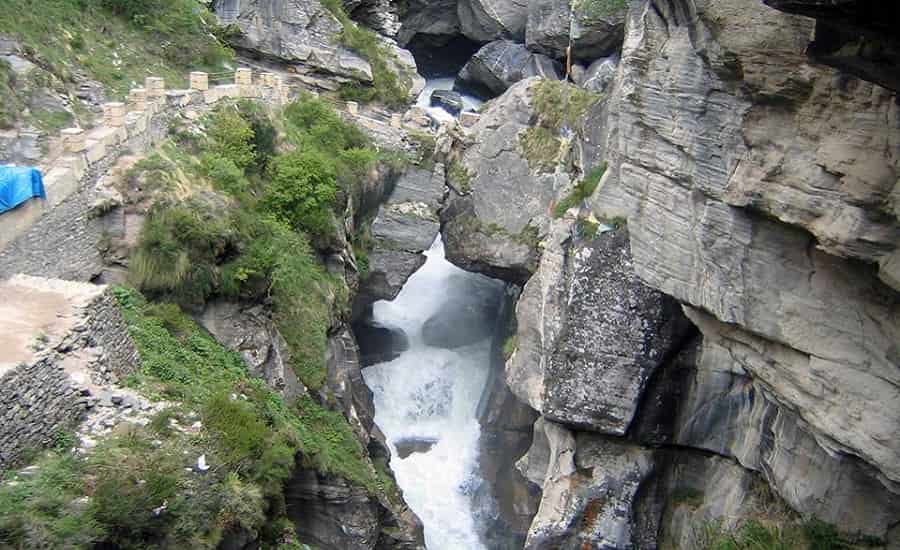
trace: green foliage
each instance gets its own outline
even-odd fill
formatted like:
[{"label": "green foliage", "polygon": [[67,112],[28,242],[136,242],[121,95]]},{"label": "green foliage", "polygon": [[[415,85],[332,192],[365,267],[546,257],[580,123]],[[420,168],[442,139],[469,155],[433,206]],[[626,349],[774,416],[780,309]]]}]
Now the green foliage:
[{"label": "green foliage", "polygon": [[14,126],[20,111],[23,107],[22,103],[16,92],[16,83],[15,74],[7,61],[0,59],[0,129],[8,129]]},{"label": "green foliage", "polygon": [[432,170],[435,163],[436,139],[431,133],[414,130],[408,132],[409,139],[415,144],[418,157],[418,167],[424,170]]},{"label": "green foliage", "polygon": [[408,92],[411,85],[411,77],[407,74],[398,74],[392,66],[391,59],[394,55],[372,30],[356,24],[347,14],[341,0],[326,0],[321,3],[340,21],[343,27],[339,39],[341,44],[354,51],[369,62],[372,69],[373,86],[365,86],[358,83],[349,83],[342,85],[340,92],[342,99],[363,102],[379,101],[392,108],[398,108],[408,104]]},{"label": "green foliage", "polygon": [[517,346],[517,338],[515,334],[514,334],[505,339],[503,346],[503,352],[504,358],[508,360],[512,355],[515,351]]},{"label": "green foliage", "polygon": [[591,240],[595,238],[599,230],[600,224],[585,218],[579,217],[576,221],[576,227],[579,235],[584,239]]},{"label": "green foliage", "polygon": [[627,0],[577,0],[574,4],[573,9],[574,13],[583,21],[587,22],[616,14],[623,13],[627,8]]},{"label": "green foliage", "polygon": [[322,152],[314,150],[297,150],[277,158],[271,163],[269,171],[269,182],[262,200],[262,207],[273,214],[280,220],[299,230],[322,236],[329,235],[334,229],[333,210],[336,197],[337,187],[335,166]]},{"label": "green foliage", "polygon": [[228,220],[215,213],[206,205],[199,202],[190,202],[182,205],[172,207],[160,206],[151,211],[130,262],[129,269],[130,282],[139,288],[163,296],[168,295],[184,303],[202,303],[215,289],[216,279],[215,264],[234,244],[236,235]]},{"label": "green foliage", "polygon": [[459,159],[454,159],[449,165],[447,173],[448,184],[452,186],[461,193],[469,193],[471,190],[471,183],[472,177],[465,165]]},{"label": "green foliage", "polygon": [[531,169],[535,171],[552,171],[557,165],[563,152],[563,140],[559,137],[558,132],[541,126],[531,126],[525,130],[520,139],[520,144]]},{"label": "green foliage", "polygon": [[163,76],[170,85],[180,86],[185,82],[187,70],[216,69],[234,56],[214,35],[217,29],[215,17],[194,0],[4,0],[0,5],[0,33],[11,36],[22,42],[43,69],[51,73],[62,82],[72,84],[74,72],[83,71],[106,87],[112,97],[123,98],[132,85],[151,75]]},{"label": "green foliage", "polygon": [[554,212],[554,217],[560,218],[571,208],[580,205],[582,201],[588,198],[593,194],[606,170],[607,164],[604,162],[591,170],[586,177],[577,183],[570,194],[555,205]]},{"label": "green foliage", "polygon": [[236,196],[240,196],[249,190],[250,184],[245,175],[244,171],[230,159],[213,154],[208,153],[200,156],[201,169],[213,183],[216,188],[230,195]]},{"label": "green foliage", "polygon": [[230,161],[242,171],[246,169],[257,160],[254,130],[249,122],[243,118],[239,112],[232,108],[226,107],[218,110],[212,118],[210,126],[207,130],[207,135],[209,139],[208,152]]},{"label": "green foliage", "polygon": [[816,518],[814,518],[804,523],[802,529],[804,534],[811,547],[817,550],[837,550],[849,548],[851,547],[850,541],[844,538],[834,525],[822,521]]},{"label": "green foliage", "polygon": [[568,130],[577,134],[583,131],[584,118],[590,108],[600,100],[601,96],[567,83],[553,80],[541,80],[532,89],[532,101],[534,117],[530,126],[519,138],[520,145],[531,169],[535,171],[551,171],[565,159],[571,143],[564,130]]}]

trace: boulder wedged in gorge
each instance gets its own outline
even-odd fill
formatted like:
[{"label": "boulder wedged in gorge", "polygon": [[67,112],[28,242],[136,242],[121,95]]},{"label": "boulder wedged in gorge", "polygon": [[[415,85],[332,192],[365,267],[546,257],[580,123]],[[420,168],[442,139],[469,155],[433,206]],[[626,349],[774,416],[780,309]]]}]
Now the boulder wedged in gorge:
[{"label": "boulder wedged in gorge", "polygon": [[568,229],[561,221],[550,233],[539,269],[526,285],[516,308],[518,348],[507,363],[507,381],[512,391],[549,420],[612,435],[625,435],[635,415],[647,383],[652,374],[677,352],[689,331],[689,324],[673,299],[643,284],[634,273],[626,230],[602,233],[590,242],[572,244]]},{"label": "boulder wedged in gorge", "polygon": [[466,64],[459,73],[459,79],[469,85],[485,89],[494,94],[501,94],[516,82],[533,77],[558,79],[562,68],[558,63],[545,55],[529,51],[525,46],[510,40],[498,40],[483,46]]},{"label": "boulder wedged in gorge", "polygon": [[457,13],[462,34],[471,40],[478,42],[485,42],[505,38],[522,41],[524,37],[528,11],[528,0],[459,0],[457,6]]},{"label": "boulder wedged in gorge", "polygon": [[559,59],[565,59],[567,47],[572,46],[572,58],[591,62],[600,57],[607,56],[617,51],[622,42],[627,5],[623,2],[617,6],[617,2],[577,1],[573,10],[572,0],[531,0],[528,5],[528,14],[525,37],[525,44],[531,50]]}]

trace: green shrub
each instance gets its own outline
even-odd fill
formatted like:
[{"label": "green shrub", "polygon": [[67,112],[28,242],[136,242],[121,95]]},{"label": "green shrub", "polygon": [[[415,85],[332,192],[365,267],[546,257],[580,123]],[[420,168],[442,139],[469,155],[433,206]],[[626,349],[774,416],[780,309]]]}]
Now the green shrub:
[{"label": "green shrub", "polygon": [[515,351],[517,346],[517,338],[515,334],[514,334],[505,339],[503,346],[503,352],[504,358],[508,360],[512,355]]},{"label": "green shrub", "polygon": [[459,159],[454,159],[449,165],[447,173],[448,184],[455,187],[460,193],[469,193],[471,190],[471,186],[472,176],[463,163]]},{"label": "green shrub", "polygon": [[570,146],[569,133],[579,134],[583,132],[584,119],[590,108],[600,100],[601,96],[561,81],[551,80],[542,80],[533,86],[531,93],[534,115],[529,128],[519,136],[519,143],[532,171],[552,171],[565,158]]},{"label": "green shrub", "polygon": [[525,130],[520,139],[520,144],[525,157],[533,171],[551,171],[557,166],[562,152],[563,140],[559,137],[557,132],[542,126],[531,126]]},{"label": "green shrub", "polygon": [[231,108],[224,108],[216,111],[212,117],[210,126],[207,131],[207,135],[210,141],[208,149],[212,153],[230,161],[241,170],[245,170],[257,161],[257,157],[254,132],[251,124],[242,117],[240,113]]},{"label": "green shrub", "polygon": [[261,204],[264,209],[295,228],[319,236],[329,236],[333,230],[333,208],[335,203],[337,188],[335,166],[322,152],[310,150],[298,150],[275,158],[271,163],[268,175],[269,179]]},{"label": "green shrub", "polygon": [[219,156],[215,154],[207,153],[200,157],[201,165],[201,169],[206,176],[212,181],[216,188],[233,196],[240,196],[249,190],[250,184],[244,174],[244,171],[234,163],[231,159]]}]

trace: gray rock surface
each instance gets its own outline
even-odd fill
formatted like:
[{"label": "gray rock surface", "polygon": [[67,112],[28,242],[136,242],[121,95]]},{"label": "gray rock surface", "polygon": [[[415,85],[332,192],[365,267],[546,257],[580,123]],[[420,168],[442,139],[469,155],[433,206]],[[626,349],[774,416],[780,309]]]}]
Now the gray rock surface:
[{"label": "gray rock surface", "polygon": [[459,74],[460,80],[467,84],[486,89],[496,95],[501,94],[515,83],[528,78],[537,76],[553,79],[559,79],[562,68],[555,61],[544,55],[531,52],[522,44],[509,40],[498,40],[485,45],[468,61]]},{"label": "gray rock surface", "polygon": [[599,93],[603,93],[610,89],[614,79],[619,59],[617,55],[613,55],[605,58],[601,58],[591,63],[580,77],[574,80],[580,86],[588,90]]},{"label": "gray rock surface", "polygon": [[373,251],[369,256],[370,263],[369,276],[361,282],[359,294],[369,303],[379,299],[391,300],[396,297],[408,277],[424,263],[425,259],[420,253],[429,248],[439,231],[438,212],[444,191],[443,165],[438,164],[431,170],[411,168],[401,176],[379,209],[371,228],[372,235],[375,242]]},{"label": "gray rock surface", "polygon": [[372,81],[372,70],[367,62],[355,54],[338,46],[334,38],[342,29],[341,23],[317,0],[250,0],[241,3],[235,24],[242,30],[238,45],[243,48],[250,49],[291,62],[306,65],[315,70],[366,82]]},{"label": "gray rock surface", "polygon": [[440,107],[454,115],[458,115],[463,109],[463,100],[460,93],[450,90],[436,90],[431,94],[430,101],[430,105],[434,107]]},{"label": "gray rock surface", "polygon": [[689,326],[675,301],[642,283],[634,272],[626,230],[602,233],[590,242],[574,245],[553,241],[553,252],[546,251],[538,271],[526,285],[516,310],[519,347],[507,363],[507,380],[513,392],[549,420],[612,435],[625,435],[636,413],[649,378],[680,346]]},{"label": "gray rock surface", "polygon": [[434,37],[450,37],[460,34],[459,17],[457,11],[458,0],[408,0],[401,16],[401,27],[397,35],[397,40],[401,46],[405,46],[418,34]]},{"label": "gray rock surface", "polygon": [[503,283],[480,275],[470,276],[457,275],[449,278],[443,292],[447,300],[438,308],[437,312],[426,320],[422,326],[422,340],[430,346],[452,349],[476,343],[490,337],[496,327],[496,320],[500,310],[504,287]]},{"label": "gray rock surface", "polygon": [[471,130],[470,140],[457,163],[469,176],[463,193],[451,193],[442,213],[442,231],[449,260],[467,269],[482,272],[491,276],[523,284],[537,267],[539,238],[549,224],[551,204],[571,185],[570,177],[564,172],[533,172],[519,145],[520,135],[530,126],[532,115],[530,90],[538,79],[530,79],[516,84],[503,95],[487,105],[478,121]]},{"label": "gray rock surface", "polygon": [[503,38],[507,38],[521,42],[524,38],[528,8],[528,0],[458,0],[458,15],[461,32],[468,38],[477,42],[486,42]]},{"label": "gray rock surface", "polygon": [[265,380],[270,387],[283,395],[287,402],[293,402],[298,397],[306,393],[306,389],[294,372],[290,364],[290,350],[275,326],[267,311],[261,305],[245,305],[224,301],[208,302],[197,321],[224,346],[239,353],[244,360],[253,375]]},{"label": "gray rock surface", "polygon": [[574,12],[570,0],[530,0],[528,7],[528,14],[525,38],[525,44],[531,50],[559,59],[566,58],[566,50],[571,42],[573,58],[590,62],[613,53],[620,47],[624,34],[624,25],[627,6],[626,2],[577,2]]}]

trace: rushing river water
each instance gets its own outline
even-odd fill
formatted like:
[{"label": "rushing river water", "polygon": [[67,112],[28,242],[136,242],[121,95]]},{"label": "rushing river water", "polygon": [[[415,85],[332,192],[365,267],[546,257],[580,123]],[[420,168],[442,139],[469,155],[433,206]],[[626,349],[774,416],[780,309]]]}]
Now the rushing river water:
[{"label": "rushing river water", "polygon": [[[461,330],[477,329],[480,341],[452,349],[426,345],[422,328],[426,321],[484,292],[502,292],[502,285],[485,277],[465,272],[445,260],[442,242],[438,239],[426,253],[427,261],[408,281],[396,299],[391,302],[376,302],[373,312],[374,321],[384,326],[402,329],[409,338],[409,348],[392,361],[374,365],[363,370],[363,376],[374,395],[375,421],[385,435],[392,453],[391,467],[407,502],[423,522],[428,550],[471,550],[484,548],[478,537],[473,516],[472,492],[479,484],[477,469],[479,427],[475,413],[489,372],[491,327],[486,322],[482,328],[468,323]],[[418,452],[398,452],[398,448],[409,448],[409,442],[416,442]],[[451,326],[460,319],[449,320]]]},{"label": "rushing river water", "polygon": [[[432,92],[439,90],[453,90],[456,77],[438,77],[427,79],[425,87],[419,95],[417,99],[416,105],[427,109],[433,116],[439,120],[446,120],[456,118],[451,114],[439,107],[430,107],[430,101]],[[463,110],[476,110],[483,104],[482,100],[473,96],[465,94],[461,94],[463,102]]]}]

